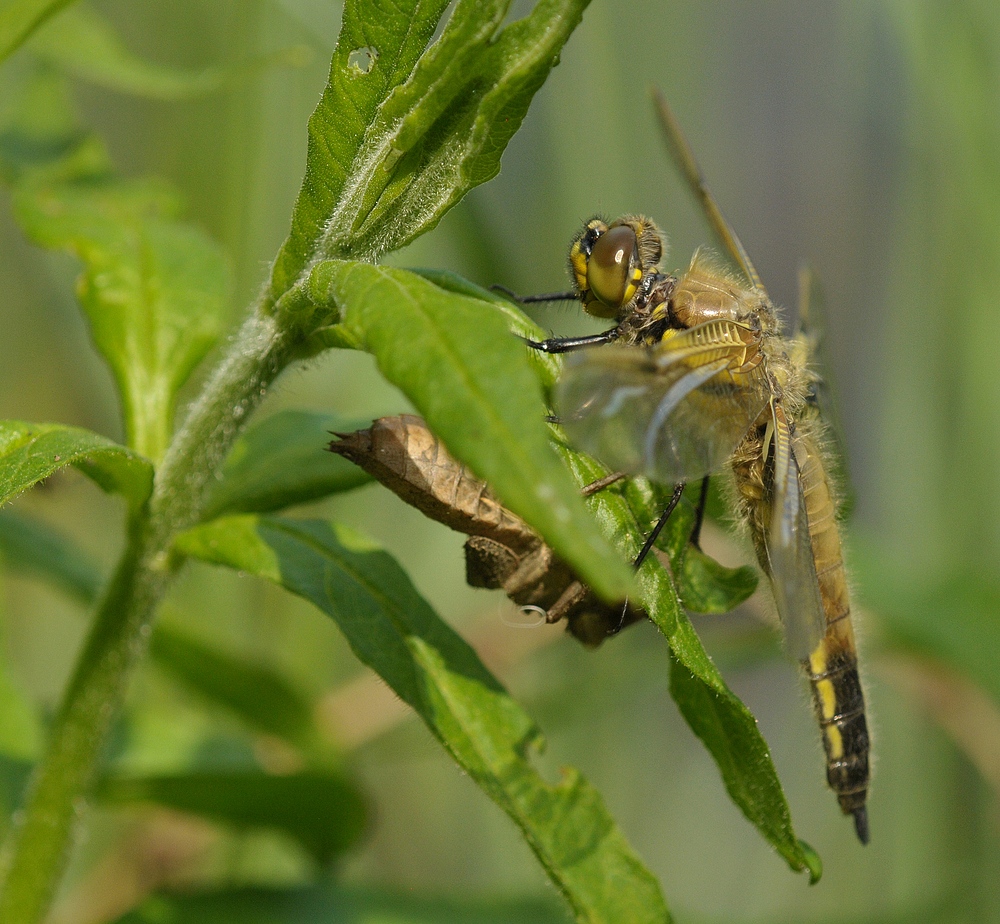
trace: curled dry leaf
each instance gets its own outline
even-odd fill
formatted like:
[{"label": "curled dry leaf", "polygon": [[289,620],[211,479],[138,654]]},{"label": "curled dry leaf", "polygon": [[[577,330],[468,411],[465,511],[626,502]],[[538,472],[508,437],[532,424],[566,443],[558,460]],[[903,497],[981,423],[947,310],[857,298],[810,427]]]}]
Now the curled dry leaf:
[{"label": "curled dry leaf", "polygon": [[506,508],[494,497],[488,485],[453,458],[420,416],[402,415],[377,419],[369,428],[337,436],[328,449],[352,461],[424,515],[469,536],[465,544],[467,582],[474,587],[501,589],[519,606],[543,609],[550,624],[566,619],[569,632],[586,645],[598,646],[607,636],[647,615],[643,610],[628,603],[607,604],[595,597],[526,522]]}]

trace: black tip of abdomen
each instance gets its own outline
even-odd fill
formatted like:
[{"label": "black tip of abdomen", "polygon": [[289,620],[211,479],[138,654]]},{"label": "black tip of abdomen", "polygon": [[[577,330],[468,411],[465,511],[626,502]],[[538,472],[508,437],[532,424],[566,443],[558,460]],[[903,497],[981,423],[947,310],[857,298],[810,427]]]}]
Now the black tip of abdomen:
[{"label": "black tip of abdomen", "polygon": [[853,810],[853,815],[857,836],[860,842],[864,845],[868,845],[870,837],[868,817],[866,807],[862,806]]}]

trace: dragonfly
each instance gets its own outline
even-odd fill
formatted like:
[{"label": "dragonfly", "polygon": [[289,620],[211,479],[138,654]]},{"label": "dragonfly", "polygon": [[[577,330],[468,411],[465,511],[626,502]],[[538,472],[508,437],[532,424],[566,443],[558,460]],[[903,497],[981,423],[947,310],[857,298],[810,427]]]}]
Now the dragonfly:
[{"label": "dragonfly", "polygon": [[739,273],[728,271],[703,251],[696,252],[687,269],[671,273],[660,271],[666,245],[658,227],[645,216],[629,215],[610,222],[590,220],[570,246],[572,292],[557,296],[576,299],[587,313],[615,324],[597,335],[527,342],[534,350],[569,354],[554,394],[554,409],[572,444],[597,458],[612,470],[679,486],[730,469],[735,483],[735,515],[747,526],[760,566],[769,578],[790,654],[800,662],[809,683],[825,750],[827,778],[843,813],[852,817],[859,841],[868,843],[869,738],[838,521],[838,504],[820,401],[821,383],[812,366],[810,340],[801,330],[786,336],[781,319],[742,243],[720,210],[664,97],[657,95],[657,109],[675,160]]}]

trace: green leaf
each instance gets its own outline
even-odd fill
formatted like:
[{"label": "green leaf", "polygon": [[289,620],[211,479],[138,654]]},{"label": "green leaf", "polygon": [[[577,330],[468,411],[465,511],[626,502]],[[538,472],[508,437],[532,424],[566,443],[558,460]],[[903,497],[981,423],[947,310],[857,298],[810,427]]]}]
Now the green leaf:
[{"label": "green leaf", "polygon": [[73,465],[107,491],[122,494],[133,510],[139,508],[148,497],[152,486],[153,471],[148,461],[125,447],[87,430],[54,424],[33,424],[9,420],[0,422],[0,504],[4,503],[67,464]]},{"label": "green leaf", "polygon": [[357,843],[366,829],[368,812],[364,798],[354,786],[342,776],[330,773],[303,772],[285,776],[274,776],[252,771],[236,771],[145,777],[112,777],[104,779],[98,786],[97,797],[108,803],[152,802],[210,818],[241,829],[266,828],[282,831],[301,843],[319,862],[325,864]]},{"label": "green leaf", "polygon": [[318,737],[311,704],[305,696],[283,677],[271,669],[219,650],[185,633],[161,624],[155,630],[151,640],[151,655],[159,666],[199,694],[228,708],[255,730],[278,737],[311,755],[318,755],[324,748]]},{"label": "green leaf", "polygon": [[[154,629],[149,654],[160,667],[199,694],[228,709],[257,731],[276,736],[303,751],[308,757],[326,761],[330,749],[318,734],[310,701],[281,675],[267,668],[223,652],[160,622]],[[46,524],[10,509],[0,511],[0,560],[14,571],[44,578],[82,603],[92,603],[104,581],[99,568],[76,544]],[[24,758],[23,748],[28,748],[33,756],[35,738],[22,732],[27,728],[23,707],[0,669],[0,752]],[[22,740],[27,742],[19,751],[9,742]]]},{"label": "green leaf", "polygon": [[27,233],[43,247],[70,250],[85,264],[78,285],[78,294],[89,321],[94,342],[111,367],[121,393],[128,444],[156,462],[161,458],[169,440],[177,391],[218,338],[227,299],[228,269],[220,249],[201,231],[171,218],[177,207],[172,194],[155,182],[103,180],[46,184],[22,183],[15,193],[16,212]]},{"label": "green leaf", "polygon": [[[437,269],[415,268],[411,271],[426,279],[444,291],[490,303],[506,320],[510,333],[523,339],[541,340],[548,336],[544,330],[527,316],[522,309],[508,298],[479,286],[450,271]],[[553,387],[562,372],[562,356],[528,348],[525,352],[541,386],[547,391]]]},{"label": "green leaf", "polygon": [[396,893],[368,888],[346,887],[329,882],[298,889],[234,889],[206,894],[156,896],[119,920],[118,924],[270,924],[569,924],[570,919],[564,910],[545,899],[477,899],[458,897],[423,896],[409,891]]},{"label": "green leaf", "polygon": [[666,637],[670,648],[670,682],[671,694],[689,725],[710,752],[720,771],[726,789],[734,803],[795,871],[808,870],[811,882],[818,881],[822,869],[818,854],[795,836],[789,808],[767,745],[751,712],[728,687],[704,648],[681,605],[667,572],[657,561],[640,569],[641,598],[652,620]]},{"label": "green leaf", "polygon": [[121,92],[154,99],[172,101],[201,96],[223,88],[228,83],[261,68],[278,64],[300,65],[307,50],[301,47],[284,49],[276,54],[233,67],[216,66],[194,71],[162,65],[141,58],[125,46],[111,24],[88,5],[80,4],[50,22],[34,36],[30,49],[40,58],[87,82]]},{"label": "green leaf", "polygon": [[5,182],[13,185],[29,179],[33,183],[102,178],[110,174],[110,161],[105,145],[97,136],[83,131],[79,126],[67,81],[59,74],[48,68],[39,68],[31,73],[0,128],[0,174]]},{"label": "green leaf", "polygon": [[268,578],[309,600],[337,621],[359,659],[376,670],[403,700],[412,706],[464,770],[519,825],[532,849],[582,921],[666,921],[668,917],[656,879],[644,869],[608,815],[600,796],[574,770],[565,770],[561,782],[550,786],[532,767],[525,754],[530,746],[539,744],[539,733],[531,720],[492,677],[469,646],[434,613],[390,555],[343,527],[319,521],[298,521],[242,516],[213,521],[182,534],[176,544],[183,553]]},{"label": "green leaf", "polygon": [[369,482],[371,477],[348,461],[325,451],[332,432],[348,432],[367,426],[369,421],[347,421],[333,415],[297,410],[286,410],[277,413],[252,426],[234,445],[222,469],[221,480],[215,485],[202,517],[205,521],[224,513],[245,512],[269,512],[353,489]]},{"label": "green leaf", "polygon": [[[685,608],[696,613],[728,613],[752,595],[758,586],[758,572],[751,566],[727,568],[690,543],[697,516],[695,505],[685,495],[674,510],[656,542],[656,547],[667,553],[670,559],[680,598]],[[632,478],[625,485],[625,495],[644,535],[648,534],[667,505],[671,493],[665,487],[640,478]],[[700,485],[696,485],[693,494],[700,493]]]},{"label": "green leaf", "polygon": [[96,563],[80,549],[78,545],[47,524],[13,510],[0,510],[0,556],[11,569],[23,574],[33,574],[47,580],[81,603],[90,603],[95,599],[103,581],[103,577]]},{"label": "green leaf", "polygon": [[[728,793],[738,807],[796,872],[807,868],[814,883],[822,872],[819,858],[812,849],[794,835],[790,812],[767,746],[751,712],[729,689],[702,645],[682,607],[669,571],[651,554],[638,572],[639,598],[647,612],[667,640],[670,650],[672,694],[691,729],[702,739],[719,768]],[[631,560],[637,555],[650,525],[662,509],[662,489],[636,478],[622,490],[604,489],[587,500],[606,534]],[[674,524],[672,515],[664,532],[669,538],[673,568],[692,550],[687,545],[693,522],[693,510],[680,505],[675,512],[680,514]],[[579,484],[588,484],[607,472],[591,459],[562,446],[559,451]],[[703,590],[707,597],[724,597],[728,590],[724,588]]]},{"label": "green leaf", "polygon": [[143,96],[168,100],[182,99],[203,94],[219,88],[226,76],[222,68],[209,68],[195,73],[147,62],[131,52],[125,47],[109,22],[86,4],[79,4],[50,22],[35,35],[30,47],[36,54],[79,78],[104,87]]},{"label": "green leaf", "polygon": [[758,574],[751,565],[732,568],[724,566],[694,546],[689,546],[683,557],[678,589],[684,606],[690,611],[706,614],[719,614],[729,612],[752,595],[758,586]]},{"label": "green leaf", "polygon": [[671,694],[691,728],[702,740],[717,763],[727,790],[733,801],[794,870],[808,870],[812,884],[819,880],[822,870],[818,855],[794,834],[789,808],[767,746],[750,711],[728,688],[701,644],[686,615],[677,607],[673,613],[675,628],[669,639],[671,652],[670,690]]},{"label": "green leaf", "polygon": [[311,296],[317,304],[334,304],[341,313],[341,326],[376,358],[383,376],[402,390],[454,456],[489,483],[503,503],[537,529],[557,553],[601,595],[612,601],[627,597],[631,578],[619,556],[605,543],[567,474],[550,448],[541,391],[523,344],[510,334],[505,316],[492,304],[443,290],[408,270],[328,260],[317,267],[311,276]]},{"label": "green leaf", "polygon": [[69,4],[73,0],[7,0],[0,12],[0,62],[14,51],[43,23],[50,17]]},{"label": "green leaf", "polygon": [[541,0],[530,15],[498,32],[510,2],[459,0],[435,43],[427,47],[448,4],[445,0],[405,0],[388,6],[375,0],[357,0],[347,5],[327,87],[310,121],[306,176],[293,213],[292,228],[274,266],[271,283],[272,301],[291,288],[310,264],[325,257],[372,258],[403,245],[430,228],[470,189],[496,175],[503,151],[580,17],[589,0]]}]

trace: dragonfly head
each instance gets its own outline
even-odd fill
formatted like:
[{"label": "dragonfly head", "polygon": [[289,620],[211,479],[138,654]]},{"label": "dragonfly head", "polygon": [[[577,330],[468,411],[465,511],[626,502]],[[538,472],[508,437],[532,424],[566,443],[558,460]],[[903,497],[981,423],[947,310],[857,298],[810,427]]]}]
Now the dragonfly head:
[{"label": "dragonfly head", "polygon": [[623,320],[631,311],[644,278],[656,270],[664,252],[661,233],[650,220],[640,217],[625,217],[609,225],[599,219],[592,219],[573,243],[570,253],[570,268],[585,310],[593,316]]}]

